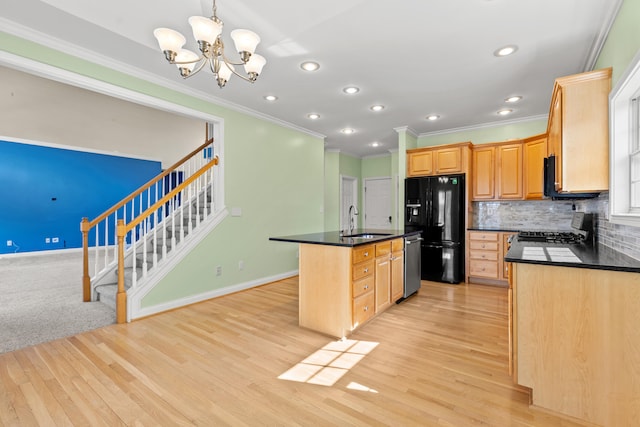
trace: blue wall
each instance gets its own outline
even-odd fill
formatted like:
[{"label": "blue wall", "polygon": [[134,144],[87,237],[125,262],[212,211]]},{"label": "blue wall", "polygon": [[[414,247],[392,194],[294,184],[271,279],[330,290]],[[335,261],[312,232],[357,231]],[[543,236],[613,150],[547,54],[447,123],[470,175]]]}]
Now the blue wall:
[{"label": "blue wall", "polygon": [[[94,218],[161,172],[161,162],[152,161],[4,141],[0,141],[0,254],[82,247],[80,224],[82,217]],[[59,238],[58,243],[45,243],[46,238]],[[12,246],[7,245],[8,239],[13,242]]]}]

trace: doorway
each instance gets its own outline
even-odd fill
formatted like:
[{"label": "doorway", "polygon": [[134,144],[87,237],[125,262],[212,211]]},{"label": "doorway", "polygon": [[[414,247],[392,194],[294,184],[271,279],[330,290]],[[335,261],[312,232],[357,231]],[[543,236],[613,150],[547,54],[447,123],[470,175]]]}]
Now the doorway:
[{"label": "doorway", "polygon": [[370,229],[388,229],[392,228],[392,205],[391,201],[392,197],[392,181],[390,177],[383,177],[381,178],[368,178],[364,180],[364,220],[365,228]]}]

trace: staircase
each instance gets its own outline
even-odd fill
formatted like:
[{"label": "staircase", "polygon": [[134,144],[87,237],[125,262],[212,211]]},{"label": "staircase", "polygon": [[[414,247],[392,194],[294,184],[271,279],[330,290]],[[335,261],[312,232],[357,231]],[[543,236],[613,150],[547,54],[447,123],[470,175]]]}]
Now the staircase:
[{"label": "staircase", "polygon": [[[211,212],[212,199],[210,189],[205,189],[204,194],[200,194],[199,200],[191,200],[191,206],[186,210],[193,212],[180,222],[179,212],[174,212],[173,217],[168,217],[157,226],[164,228],[157,233],[156,239],[151,235],[146,236],[148,240],[146,246],[138,244],[138,249],[135,253],[135,275],[137,279],[143,276],[145,265],[147,273],[151,276],[154,264],[161,262],[166,255],[171,255],[173,249],[179,247],[181,241],[188,238],[190,232],[199,226]],[[113,275],[107,275],[104,280],[93,288],[96,300],[116,309],[116,297],[118,285],[117,266],[113,266]],[[124,288],[126,292],[132,287],[134,278],[134,267],[125,261],[124,274]]]},{"label": "staircase", "polygon": [[81,224],[83,236],[83,301],[100,301],[114,308],[118,324],[131,320],[131,309],[127,302],[131,295],[144,295],[163,277],[161,273],[176,264],[185,253],[207,234],[218,217],[215,202],[215,190],[217,157],[213,156],[213,140],[208,138],[207,142],[92,221],[84,218]]}]

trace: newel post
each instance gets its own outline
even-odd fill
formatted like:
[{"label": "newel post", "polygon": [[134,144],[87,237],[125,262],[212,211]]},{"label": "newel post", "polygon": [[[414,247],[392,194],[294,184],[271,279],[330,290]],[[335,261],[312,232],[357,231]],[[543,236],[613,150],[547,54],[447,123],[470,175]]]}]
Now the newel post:
[{"label": "newel post", "polygon": [[124,244],[124,238],[126,234],[126,228],[123,219],[119,219],[117,223],[118,256],[118,272],[117,274],[118,278],[116,300],[116,323],[126,323],[127,301],[127,297],[124,284],[124,253],[125,249]]},{"label": "newel post", "polygon": [[83,274],[82,278],[83,294],[83,302],[91,302],[91,279],[89,273],[89,253],[88,249],[89,243],[89,239],[88,235],[89,231],[89,222],[88,218],[84,217],[81,222],[81,226],[83,250]]}]

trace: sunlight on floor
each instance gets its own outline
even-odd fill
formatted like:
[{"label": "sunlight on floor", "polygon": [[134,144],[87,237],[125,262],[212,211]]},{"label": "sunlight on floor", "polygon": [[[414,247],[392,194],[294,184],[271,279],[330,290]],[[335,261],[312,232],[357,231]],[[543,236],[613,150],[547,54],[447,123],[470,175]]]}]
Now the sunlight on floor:
[{"label": "sunlight on floor", "polygon": [[[326,386],[332,386],[360,361],[376,347],[380,343],[344,339],[329,343],[278,377],[278,379],[293,381]],[[367,387],[353,382],[349,384],[348,388],[362,391],[377,392]]]}]

